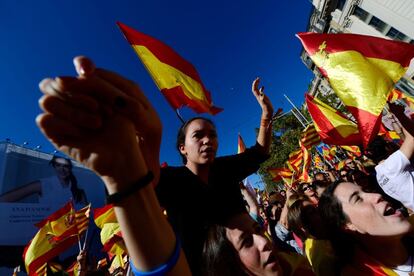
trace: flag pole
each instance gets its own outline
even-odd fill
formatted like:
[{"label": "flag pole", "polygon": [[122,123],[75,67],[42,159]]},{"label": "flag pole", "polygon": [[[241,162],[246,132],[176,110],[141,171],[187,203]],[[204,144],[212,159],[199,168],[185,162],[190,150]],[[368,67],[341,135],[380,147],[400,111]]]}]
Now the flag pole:
[{"label": "flag pole", "polygon": [[296,113],[295,113],[293,109],[291,109],[291,112],[294,116],[300,123],[305,129],[306,126],[301,119],[301,117],[300,119]]},{"label": "flag pole", "polygon": [[86,229],[84,242],[83,245],[83,250],[85,250],[87,240],[88,236],[89,225],[87,229]]},{"label": "flag pole", "polygon": [[309,124],[309,122],[300,111],[294,104],[286,94],[284,94],[284,96],[292,106],[300,115],[301,118],[308,124]]},{"label": "flag pole", "polygon": [[178,117],[180,121],[184,124],[185,124],[185,121],[179,112],[179,109],[177,109],[175,110]]},{"label": "flag pole", "polygon": [[79,234],[77,235],[78,239],[79,253],[83,250],[82,249],[80,238],[80,235]]}]

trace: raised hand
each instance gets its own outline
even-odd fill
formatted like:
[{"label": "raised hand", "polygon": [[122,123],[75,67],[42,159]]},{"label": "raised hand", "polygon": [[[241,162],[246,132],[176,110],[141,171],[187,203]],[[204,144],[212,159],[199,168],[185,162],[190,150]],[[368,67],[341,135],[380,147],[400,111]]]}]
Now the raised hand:
[{"label": "raised hand", "polygon": [[269,98],[264,93],[264,86],[263,86],[259,88],[260,80],[259,76],[258,78],[257,78],[253,81],[252,86],[252,91],[262,109],[262,117],[271,118],[273,113],[273,106]]}]

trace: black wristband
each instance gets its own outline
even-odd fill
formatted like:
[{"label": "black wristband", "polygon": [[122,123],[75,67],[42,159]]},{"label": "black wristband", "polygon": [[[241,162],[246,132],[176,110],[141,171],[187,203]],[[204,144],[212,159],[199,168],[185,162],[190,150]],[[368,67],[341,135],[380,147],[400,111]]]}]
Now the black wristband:
[{"label": "black wristband", "polygon": [[153,173],[151,171],[147,171],[149,172],[143,177],[137,181],[133,183],[125,189],[121,191],[111,194],[106,197],[107,204],[116,204],[137,191],[142,188],[150,184],[154,177]]}]

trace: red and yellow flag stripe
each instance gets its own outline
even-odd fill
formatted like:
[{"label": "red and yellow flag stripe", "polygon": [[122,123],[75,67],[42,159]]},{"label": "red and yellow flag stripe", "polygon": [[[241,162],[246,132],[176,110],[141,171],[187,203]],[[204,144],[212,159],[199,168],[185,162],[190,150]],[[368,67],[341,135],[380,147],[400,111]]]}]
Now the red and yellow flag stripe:
[{"label": "red and yellow flag stripe", "polygon": [[357,120],[364,147],[374,138],[378,131],[381,121],[380,117],[388,96],[394,85],[404,74],[414,54],[414,45],[406,43],[368,36],[352,34],[331,34],[301,33],[297,35],[311,58],[321,71],[323,75],[329,79],[330,84],[338,96]]},{"label": "red and yellow flag stripe", "polygon": [[359,133],[358,126],[339,111],[334,109],[320,100],[308,94],[305,95],[308,110],[314,123],[315,128],[324,143],[334,145],[357,145],[363,142]]},{"label": "red and yellow flag stripe", "polygon": [[205,88],[198,73],[193,65],[184,59],[179,55],[170,47],[158,40],[152,37],[137,31],[119,22],[118,25],[125,36],[150,74],[157,86],[170,104],[175,110],[186,105],[198,113],[205,113],[216,114],[223,109],[214,106],[212,102],[210,93]]}]

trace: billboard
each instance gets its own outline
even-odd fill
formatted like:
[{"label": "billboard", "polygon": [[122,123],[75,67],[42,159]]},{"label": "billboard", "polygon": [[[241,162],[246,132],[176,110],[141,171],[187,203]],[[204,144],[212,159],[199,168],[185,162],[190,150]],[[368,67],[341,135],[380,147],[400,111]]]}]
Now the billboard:
[{"label": "billboard", "polygon": [[73,199],[76,211],[91,202],[93,207],[104,206],[105,189],[101,179],[92,172],[81,165],[66,158],[25,148],[9,143],[0,143],[0,226],[0,246],[9,245],[26,245],[38,230],[34,225]]}]

